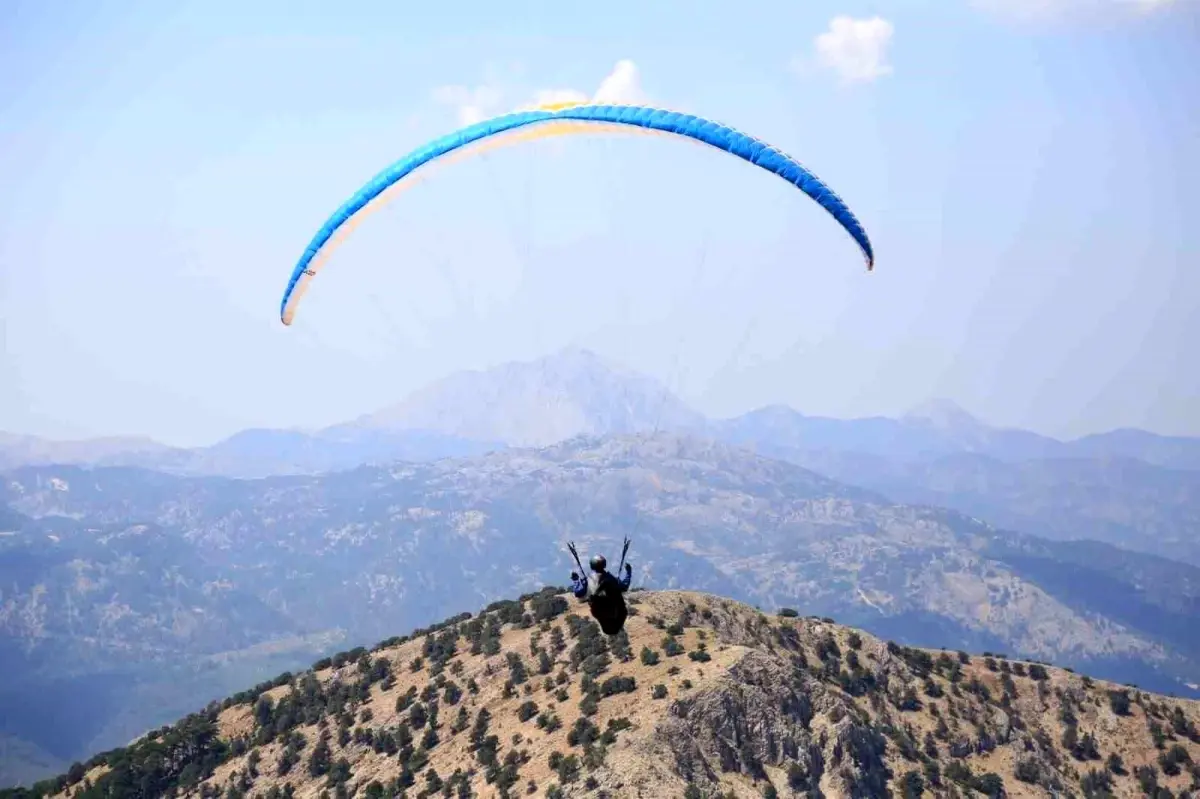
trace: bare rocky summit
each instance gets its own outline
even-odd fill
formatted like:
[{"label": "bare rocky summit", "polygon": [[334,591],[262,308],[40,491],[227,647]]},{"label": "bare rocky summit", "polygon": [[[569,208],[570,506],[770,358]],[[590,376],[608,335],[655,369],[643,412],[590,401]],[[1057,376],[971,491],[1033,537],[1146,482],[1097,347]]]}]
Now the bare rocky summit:
[{"label": "bare rocky summit", "polygon": [[981,655],[904,647],[831,622],[783,610],[770,614],[714,595],[671,591],[630,593],[631,614],[624,633],[609,640],[573,599],[551,588],[397,638],[319,661],[302,674],[286,674],[146,736],[125,749],[103,754],[29,793],[75,799],[134,796],[241,797],[516,797],[740,797],[1193,796],[1200,792],[1200,703],[1160,696],[1039,664]]}]

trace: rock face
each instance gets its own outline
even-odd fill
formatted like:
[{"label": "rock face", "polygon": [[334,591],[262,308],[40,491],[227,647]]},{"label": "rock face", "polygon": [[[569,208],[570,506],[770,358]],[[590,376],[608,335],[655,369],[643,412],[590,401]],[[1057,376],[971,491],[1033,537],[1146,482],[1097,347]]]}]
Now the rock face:
[{"label": "rock face", "polygon": [[814,743],[811,727],[814,697],[824,712],[841,703],[828,696],[815,681],[801,679],[793,683],[796,676],[787,663],[760,652],[751,651],[735,664],[718,683],[693,697],[679,700],[671,706],[668,717],[658,728],[659,737],[672,749],[677,770],[685,779],[715,781],[721,773],[738,772],[762,779],[766,777],[765,764],[778,765],[788,760],[799,760],[803,752],[810,770],[813,764],[809,754]]},{"label": "rock face", "polygon": [[1200,789],[1200,703],[1163,697],[1025,661],[903,647],[825,620],[771,614],[712,595],[676,592],[632,592],[626,630],[608,639],[570,598],[548,589],[394,639],[318,661],[308,672],[286,674],[149,735],[125,749],[100,755],[31,792],[77,799],[132,795],[194,797],[368,796],[735,797],[1045,796],[1048,791],[1090,796],[1183,795]]}]

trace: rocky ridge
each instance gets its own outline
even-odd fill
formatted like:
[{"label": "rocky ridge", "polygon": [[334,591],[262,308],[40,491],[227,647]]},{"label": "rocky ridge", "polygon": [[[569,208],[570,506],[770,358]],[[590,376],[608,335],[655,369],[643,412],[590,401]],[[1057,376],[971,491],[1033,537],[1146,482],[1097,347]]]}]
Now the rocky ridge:
[{"label": "rocky ridge", "polygon": [[900,646],[831,622],[783,610],[771,614],[713,595],[671,591],[630,593],[631,615],[623,634],[608,640],[570,597],[551,588],[394,639],[319,661],[302,674],[287,674],[144,737],[129,748],[98,756],[30,793],[74,799],[108,796],[266,797],[419,796],[761,797],[766,796],[1193,796],[1200,790],[1200,703],[1155,695],[1032,662]]}]

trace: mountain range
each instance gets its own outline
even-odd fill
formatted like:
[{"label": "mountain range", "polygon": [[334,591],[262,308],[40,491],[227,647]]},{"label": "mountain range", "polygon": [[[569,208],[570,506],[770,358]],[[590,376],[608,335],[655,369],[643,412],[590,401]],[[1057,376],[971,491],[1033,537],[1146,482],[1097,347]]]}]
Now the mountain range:
[{"label": "mountain range", "polygon": [[767,607],[789,606],[849,623],[897,641],[1040,658],[1163,692],[1195,695],[1200,681],[1200,568],[1095,542],[1057,542],[999,529],[951,510],[898,504],[869,489],[840,483],[794,464],[711,439],[670,433],[578,438],[538,449],[506,449],[481,456],[252,480],[174,475],[133,467],[28,466],[6,472],[0,499],[8,508],[0,543],[0,627],[6,682],[0,700],[1,732],[61,761],[76,760],[177,718],[185,708],[223,695],[276,671],[293,669],[337,644],[371,642],[507,595],[566,580],[565,540],[613,554],[623,533],[634,537],[635,585],[708,591]]},{"label": "mountain range", "polygon": [[440,458],[473,456],[513,447],[546,446],[576,436],[672,431],[738,444],[908,503],[947,507],[1013,529],[1057,540],[1093,539],[1200,565],[1200,438],[1162,436],[1129,428],[1063,441],[1029,431],[991,427],[948,401],[932,401],[898,418],[837,419],[809,416],[784,406],[767,406],[730,419],[708,419],[672,394],[663,384],[584,349],[569,349],[540,359],[450,375],[395,405],[352,421],[313,431],[249,429],[208,447],[181,450],[141,439],[102,439],[67,443],[0,434],[0,471],[20,466],[57,464],[138,466],[179,475],[243,477],[321,473],[396,462],[430,462]]},{"label": "mountain range", "polygon": [[767,406],[731,419],[710,419],[686,404],[657,379],[638,373],[586,349],[571,348],[533,361],[507,363],[488,370],[457,372],[420,390],[395,405],[348,422],[313,431],[248,429],[207,447],[179,448],[136,437],[62,441],[0,433],[0,470],[26,465],[66,464],[139,466],[177,473],[243,477],[315,473],[396,460],[420,461],[477,454],[499,448],[543,446],[581,435],[602,435],[662,430],[702,434],[724,440],[789,451],[849,453],[872,456],[899,463],[926,462],[943,456],[971,453],[1007,462],[1044,459],[1134,459],[1169,469],[1200,470],[1200,438],[1159,435],[1138,429],[1120,429],[1064,441],[1029,431],[988,426],[948,400],[933,400],[898,418],[878,417],[847,419],[808,416],[786,406]]},{"label": "mountain range", "polygon": [[633,535],[638,585],[708,591],[769,607],[795,606],[907,643],[1034,656],[1166,692],[1195,694],[1200,675],[1200,443],[1128,430],[1062,442],[1026,431],[991,428],[948,403],[932,403],[897,419],[827,420],[775,405],[732,419],[706,420],[654,380],[574,349],[536,361],[452,376],[389,409],[319,431],[250,430],[205,449],[171,448],[138,438],[67,443],[0,436],[0,667],[0,785],[29,781],[172,720],[193,708],[344,645],[370,642],[510,594],[566,579],[565,540],[611,551],[623,534]]}]

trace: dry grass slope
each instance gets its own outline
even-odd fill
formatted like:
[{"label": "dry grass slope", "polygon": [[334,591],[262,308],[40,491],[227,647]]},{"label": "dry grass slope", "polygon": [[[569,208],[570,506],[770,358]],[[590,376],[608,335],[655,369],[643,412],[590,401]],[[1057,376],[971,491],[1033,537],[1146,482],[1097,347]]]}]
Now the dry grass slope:
[{"label": "dry grass slope", "polygon": [[118,754],[104,756],[57,783],[64,799],[164,794],[191,797],[455,797],[554,796],[631,797],[1140,796],[1200,796],[1200,706],[1034,664],[987,656],[909,649],[818,619],[768,614],[719,597],[683,592],[636,592],[624,635],[608,640],[572,598],[547,591],[366,650],[355,650],[217,705]]}]

